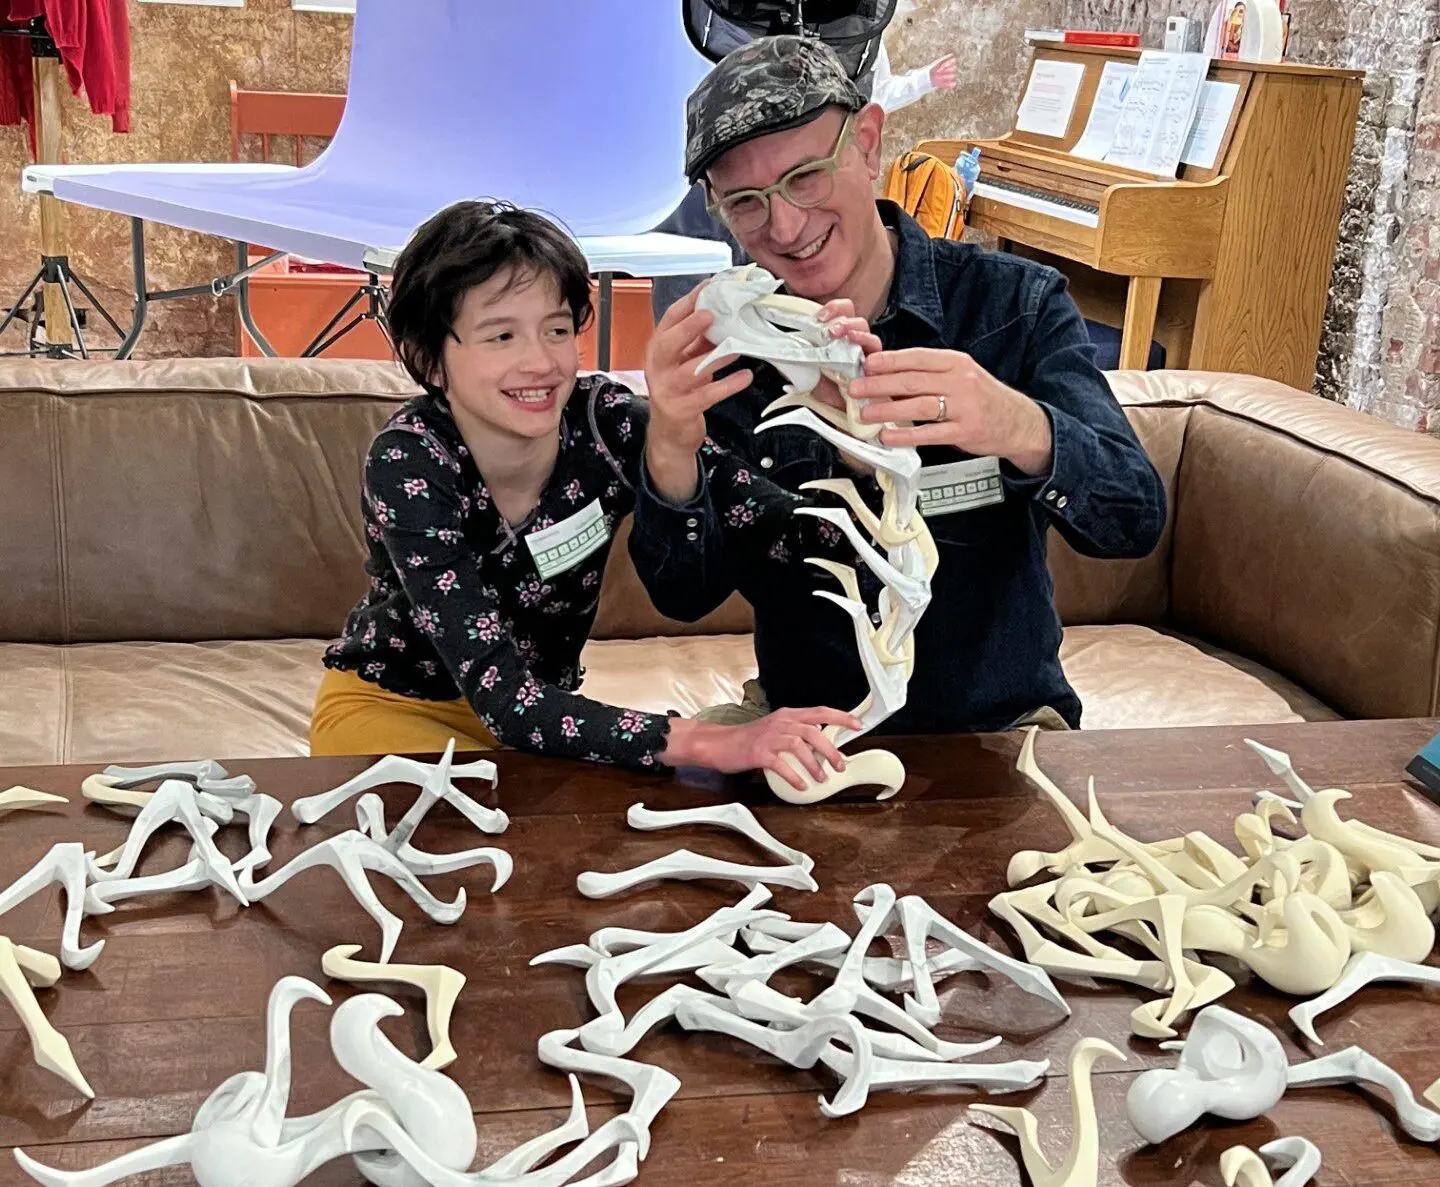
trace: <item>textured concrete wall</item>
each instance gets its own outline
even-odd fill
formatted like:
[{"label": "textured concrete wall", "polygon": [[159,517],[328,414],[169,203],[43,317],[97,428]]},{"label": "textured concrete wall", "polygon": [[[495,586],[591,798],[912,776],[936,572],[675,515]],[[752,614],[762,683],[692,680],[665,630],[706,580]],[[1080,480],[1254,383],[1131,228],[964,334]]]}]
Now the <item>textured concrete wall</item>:
[{"label": "textured concrete wall", "polygon": [[[132,3],[131,10],[133,131],[125,136],[112,134],[108,117],[93,117],[83,100],[66,95],[64,143],[69,160],[87,162],[178,160],[223,161],[229,158],[229,81],[234,78],[242,88],[344,92],[352,19],[332,14],[293,13],[288,0],[249,0],[244,8]],[[23,128],[0,128],[0,309],[14,300],[39,263],[38,200],[19,191],[19,174],[29,159]],[[71,261],[123,324],[128,321],[131,300],[128,222],[123,217],[67,206]],[[155,305],[138,356],[232,354],[237,348],[234,302],[194,298]],[[233,266],[233,248],[215,239],[152,225],[148,230],[151,289],[165,289],[203,283]],[[7,329],[0,350],[22,348],[24,325]],[[96,330],[96,344],[113,344],[114,339],[103,327]]]},{"label": "textured concrete wall", "polygon": [[[1290,57],[1297,62],[1364,69],[1367,73],[1316,376],[1316,392],[1407,426],[1440,434],[1440,236],[1433,228],[1440,209],[1440,56],[1434,51],[1440,27],[1440,0],[1293,0]],[[1167,14],[1208,17],[1211,5],[1200,0],[1066,0],[1065,22],[1082,27],[1141,29],[1148,44],[1159,44]]]}]

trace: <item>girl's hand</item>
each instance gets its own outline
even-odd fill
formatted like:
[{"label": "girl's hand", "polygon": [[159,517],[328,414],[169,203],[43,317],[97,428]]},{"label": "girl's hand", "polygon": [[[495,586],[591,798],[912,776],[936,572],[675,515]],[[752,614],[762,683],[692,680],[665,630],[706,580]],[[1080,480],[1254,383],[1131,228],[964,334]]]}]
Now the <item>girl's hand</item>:
[{"label": "girl's hand", "polygon": [[820,706],[812,709],[781,709],[745,725],[722,725],[678,719],[672,723],[669,744],[661,760],[672,766],[695,765],[727,773],[736,773],[760,769],[774,772],[797,790],[805,790],[805,782],[786,756],[793,757],[815,782],[824,779],[826,763],[837,772],[845,768],[845,757],[821,731],[826,725],[861,730],[863,724],[851,714]]}]

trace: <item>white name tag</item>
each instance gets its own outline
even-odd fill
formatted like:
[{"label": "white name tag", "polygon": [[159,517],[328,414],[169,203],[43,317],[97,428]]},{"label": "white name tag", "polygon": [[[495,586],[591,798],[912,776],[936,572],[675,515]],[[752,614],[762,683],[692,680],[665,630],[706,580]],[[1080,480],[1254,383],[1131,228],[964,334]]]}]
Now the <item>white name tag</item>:
[{"label": "white name tag", "polygon": [[604,545],[610,536],[600,502],[597,498],[586,507],[552,526],[526,535],[525,542],[531,553],[540,576],[545,579],[571,569]]},{"label": "white name tag", "polygon": [[1001,502],[1005,498],[998,457],[979,457],[938,466],[922,467],[919,476],[920,513],[929,518],[965,511]]}]

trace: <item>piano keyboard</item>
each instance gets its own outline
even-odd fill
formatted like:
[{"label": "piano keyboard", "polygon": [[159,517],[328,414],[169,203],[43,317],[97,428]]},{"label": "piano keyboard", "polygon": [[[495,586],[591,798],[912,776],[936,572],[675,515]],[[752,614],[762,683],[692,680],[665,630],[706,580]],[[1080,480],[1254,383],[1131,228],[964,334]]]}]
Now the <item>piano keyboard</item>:
[{"label": "piano keyboard", "polygon": [[1099,221],[1099,206],[1074,199],[1055,196],[1042,190],[1009,181],[990,178],[983,178],[976,183],[974,195],[1019,208],[1041,213],[1083,226],[1097,229]]}]

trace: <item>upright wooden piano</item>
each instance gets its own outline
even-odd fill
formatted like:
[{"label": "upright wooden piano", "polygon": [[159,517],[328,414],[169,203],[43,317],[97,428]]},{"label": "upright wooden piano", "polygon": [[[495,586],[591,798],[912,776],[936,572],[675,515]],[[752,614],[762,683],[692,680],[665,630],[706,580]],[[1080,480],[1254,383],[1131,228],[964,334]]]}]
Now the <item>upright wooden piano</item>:
[{"label": "upright wooden piano", "polygon": [[1003,249],[1034,257],[1064,270],[1084,316],[1122,329],[1121,368],[1144,368],[1152,338],[1166,347],[1166,367],[1237,372],[1270,377],[1306,391],[1312,386],[1363,80],[1363,71],[1215,60],[1207,78],[1238,85],[1237,98],[1212,168],[1182,165],[1177,178],[1163,178],[1073,156],[1069,151],[1083,135],[1106,61],[1134,62],[1140,51],[1064,46],[1038,47],[1031,62],[1047,59],[1083,64],[1083,80],[1064,138],[1015,131],[993,140],[927,141],[916,147],[949,162],[974,145],[981,149],[981,173],[970,207],[968,225],[997,236]]}]

